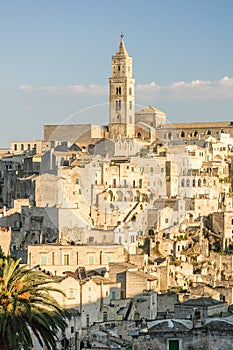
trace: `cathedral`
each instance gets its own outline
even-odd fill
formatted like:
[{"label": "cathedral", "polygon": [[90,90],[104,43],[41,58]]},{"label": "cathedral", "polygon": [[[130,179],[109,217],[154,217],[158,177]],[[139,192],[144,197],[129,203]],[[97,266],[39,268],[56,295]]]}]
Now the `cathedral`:
[{"label": "cathedral", "polygon": [[125,46],[123,33],[121,36],[120,43],[115,55],[112,56],[112,75],[109,79],[109,124],[104,126],[89,124],[61,125],[44,125],[44,141],[59,142],[80,143],[84,145],[97,142],[102,139],[135,139],[152,143],[157,140],[164,142],[176,142],[181,141],[185,143],[203,140],[210,136],[219,139],[222,133],[226,133],[233,137],[233,122],[209,122],[187,123],[179,123],[171,124],[166,122],[166,114],[158,109],[149,105],[139,110],[135,111],[135,80],[133,77],[132,57],[129,55]]}]

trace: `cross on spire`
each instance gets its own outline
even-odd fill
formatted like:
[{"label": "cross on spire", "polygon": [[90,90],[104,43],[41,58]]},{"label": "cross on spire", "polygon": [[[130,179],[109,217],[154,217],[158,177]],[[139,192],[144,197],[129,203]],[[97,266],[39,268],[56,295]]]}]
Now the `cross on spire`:
[{"label": "cross on spire", "polygon": [[121,32],[121,40],[122,42],[124,38],[124,34],[122,30]]}]

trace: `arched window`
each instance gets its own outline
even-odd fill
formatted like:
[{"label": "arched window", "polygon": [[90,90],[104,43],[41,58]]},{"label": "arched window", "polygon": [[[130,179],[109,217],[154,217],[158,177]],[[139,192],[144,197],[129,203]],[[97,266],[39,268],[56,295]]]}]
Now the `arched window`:
[{"label": "arched window", "polygon": [[207,135],[211,135],[211,130],[208,130],[207,133]]},{"label": "arched window", "polygon": [[186,186],[189,187],[190,185],[190,181],[191,180],[187,179]]},{"label": "arched window", "polygon": [[203,186],[206,186],[206,179],[204,179],[203,182]]},{"label": "arched window", "polygon": [[116,108],[117,112],[119,110],[121,110],[121,100],[116,100]]},{"label": "arched window", "polygon": [[181,187],[185,187],[185,182],[183,178],[181,181]]},{"label": "arched window", "polygon": [[140,201],[140,193],[137,189],[136,194],[136,200],[139,201]]},{"label": "arched window", "polygon": [[180,135],[181,137],[185,137],[185,132],[183,130]]},{"label": "arched window", "polygon": [[195,137],[198,137],[199,135],[197,130],[196,129],[193,133],[194,138]]},{"label": "arched window", "polygon": [[117,201],[121,202],[122,200],[123,202],[123,193],[122,192],[118,190],[117,193]]},{"label": "arched window", "polygon": [[198,187],[201,187],[202,185],[201,179],[198,179]]},{"label": "arched window", "polygon": [[196,182],[194,178],[193,180],[193,187],[197,186],[196,185]]},{"label": "arched window", "polygon": [[138,138],[142,138],[140,137],[142,136],[140,132],[138,132],[137,135]]},{"label": "arched window", "polygon": [[167,135],[168,140],[171,140],[172,138],[172,133],[169,131]]}]

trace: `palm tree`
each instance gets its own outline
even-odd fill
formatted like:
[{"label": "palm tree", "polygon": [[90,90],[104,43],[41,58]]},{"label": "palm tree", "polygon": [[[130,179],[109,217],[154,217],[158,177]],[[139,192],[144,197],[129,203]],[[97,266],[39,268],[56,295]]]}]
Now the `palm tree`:
[{"label": "palm tree", "polygon": [[20,346],[25,350],[29,349],[33,346],[32,341],[32,333],[36,336],[40,344],[45,346],[49,349],[56,349],[56,344],[57,334],[60,330],[64,331],[66,324],[66,319],[68,315],[57,302],[50,292],[62,292],[49,284],[55,282],[50,277],[40,271],[29,269],[25,266],[20,265],[20,259],[16,260],[10,257],[0,257],[0,344],[2,350],[18,350]]}]

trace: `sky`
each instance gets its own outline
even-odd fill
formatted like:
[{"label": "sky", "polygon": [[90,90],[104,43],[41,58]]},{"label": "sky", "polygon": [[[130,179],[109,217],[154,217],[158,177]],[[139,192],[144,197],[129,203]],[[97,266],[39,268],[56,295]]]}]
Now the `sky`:
[{"label": "sky", "polygon": [[43,124],[57,124],[88,123],[105,125],[109,123],[108,88],[108,80],[111,75],[111,56],[115,54],[119,45],[121,31],[123,31],[125,44],[128,52],[133,58],[133,75],[135,79],[136,110],[149,104],[165,112],[169,123],[199,121],[233,121],[233,0],[228,0],[100,0],[19,0],[0,1],[0,147],[9,147],[10,141],[23,141],[41,139],[43,135]]}]

